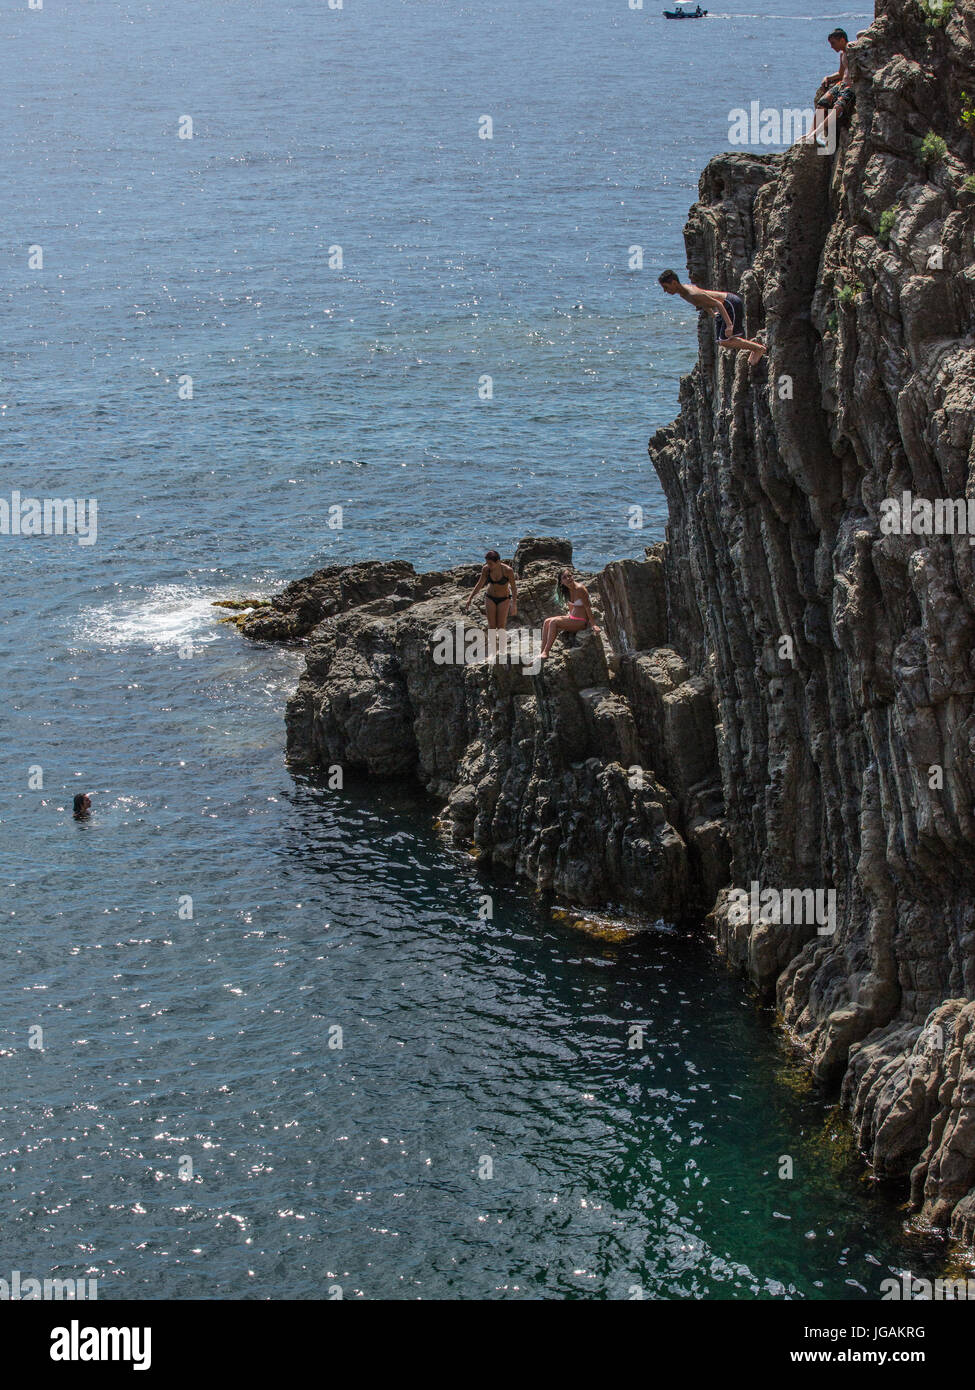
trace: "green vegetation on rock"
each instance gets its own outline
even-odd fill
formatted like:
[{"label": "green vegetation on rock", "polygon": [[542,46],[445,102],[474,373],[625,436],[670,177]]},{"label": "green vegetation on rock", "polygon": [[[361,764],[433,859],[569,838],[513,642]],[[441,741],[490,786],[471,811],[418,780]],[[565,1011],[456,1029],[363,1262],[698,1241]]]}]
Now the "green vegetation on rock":
[{"label": "green vegetation on rock", "polygon": [[932,28],[941,28],[945,26],[953,13],[955,0],[917,0],[926,25]]},{"label": "green vegetation on rock", "polygon": [[863,284],[859,281],[855,281],[850,284],[846,284],[837,288],[835,293],[836,301],[841,307],[846,308],[852,306],[856,299],[864,290]]},{"label": "green vegetation on rock", "polygon": [[898,203],[884,210],[881,214],[878,229],[878,240],[885,245],[889,243],[891,233],[902,206]]},{"label": "green vegetation on rock", "polygon": [[945,140],[933,132],[930,132],[917,142],[917,152],[919,157],[924,164],[929,165],[937,163],[944,159],[948,150],[947,144]]}]

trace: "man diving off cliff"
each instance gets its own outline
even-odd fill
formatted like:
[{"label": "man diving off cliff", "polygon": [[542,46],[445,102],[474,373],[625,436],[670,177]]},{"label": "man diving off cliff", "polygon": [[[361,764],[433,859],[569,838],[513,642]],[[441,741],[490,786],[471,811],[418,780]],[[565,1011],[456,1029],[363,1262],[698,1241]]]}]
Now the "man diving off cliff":
[{"label": "man diving off cliff", "polygon": [[697,309],[718,317],[717,340],[720,347],[748,351],[748,363],[754,366],[768,350],[763,343],[743,337],[744,321],[744,305],[740,296],[733,292],[714,290],[705,290],[690,283],[681,283],[675,271],[667,269],[659,277],[659,282],[666,293],[679,295]]}]

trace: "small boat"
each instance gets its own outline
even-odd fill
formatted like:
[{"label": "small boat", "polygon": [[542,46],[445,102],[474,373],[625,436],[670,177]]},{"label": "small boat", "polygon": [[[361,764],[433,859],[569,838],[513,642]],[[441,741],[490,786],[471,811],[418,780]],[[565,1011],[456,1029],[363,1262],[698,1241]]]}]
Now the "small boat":
[{"label": "small boat", "polygon": [[694,19],[706,17],[709,11],[701,9],[699,5],[693,10],[679,8],[674,11],[664,11],[663,16],[669,19]]}]

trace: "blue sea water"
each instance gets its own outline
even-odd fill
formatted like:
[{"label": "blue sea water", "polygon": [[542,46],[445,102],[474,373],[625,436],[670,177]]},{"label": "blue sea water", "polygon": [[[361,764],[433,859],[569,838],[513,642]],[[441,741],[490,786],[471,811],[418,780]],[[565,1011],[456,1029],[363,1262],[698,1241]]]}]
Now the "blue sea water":
[{"label": "blue sea water", "polygon": [[[764,1014],[712,959],[706,941],[662,928],[621,943],[583,934],[515,884],[488,879],[437,841],[430,806],[408,787],[348,786],[341,794],[290,774],[283,762],[283,705],[300,669],[300,653],[253,648],[215,618],[213,599],[275,588],[323,563],[383,556],[444,568],[533,533],[571,536],[583,567],[641,550],[662,535],[666,509],[645,452],[648,433],[674,416],[679,375],[693,364],[696,326],[655,284],[663,264],[683,269],[681,229],[706,159],[725,146],[732,107],[804,104],[833,60],[824,34],[870,18],[783,1],[680,26],[618,0],[343,0],[122,3],[117,0],[27,0],[0,13],[5,59],[0,495],[97,498],[98,539],[2,537],[4,674],[0,971],[0,1274],[97,1276],[102,1297],[436,1297],[875,1298],[889,1269],[931,1267],[939,1252],[904,1235],[893,1199],[860,1181],[824,1095],[802,1083]],[[69,799],[80,788],[93,793],[95,818],[73,823]],[[493,921],[476,915],[484,891],[495,896]],[[644,507],[644,531],[627,526],[633,504]]]}]

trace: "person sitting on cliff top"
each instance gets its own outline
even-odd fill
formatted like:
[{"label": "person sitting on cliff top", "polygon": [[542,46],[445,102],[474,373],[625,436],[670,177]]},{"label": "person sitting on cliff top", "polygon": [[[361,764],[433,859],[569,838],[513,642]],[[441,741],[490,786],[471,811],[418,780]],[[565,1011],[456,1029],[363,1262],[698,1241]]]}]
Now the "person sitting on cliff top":
[{"label": "person sitting on cliff top", "polygon": [[748,363],[754,366],[768,350],[763,343],[743,337],[744,319],[744,305],[740,296],[733,292],[702,289],[691,283],[681,283],[675,271],[667,269],[659,277],[659,282],[666,293],[679,295],[697,309],[718,317],[717,340],[720,347],[748,351]]},{"label": "person sitting on cliff top", "polygon": [[[825,132],[830,113],[834,113],[835,123],[830,133],[832,137],[836,125],[846,120],[852,112],[855,100],[855,94],[850,74],[847,53],[849,41],[846,32],[840,27],[829,33],[828,40],[831,47],[841,55],[837,73],[828,75],[822,84],[826,89],[816,102],[816,115],[812,129],[804,139],[811,142]],[[836,146],[830,145],[831,150]]]},{"label": "person sitting on cliff top", "polygon": [[[505,631],[509,616],[517,617],[517,581],[513,568],[509,565],[501,562],[499,553],[492,549],[487,552],[480,576],[464,606],[464,611],[469,612],[473,600],[482,588],[486,586],[486,613],[489,632]],[[493,638],[495,644],[499,638]]]},{"label": "person sitting on cliff top", "polygon": [[560,632],[570,632],[581,631],[588,626],[595,634],[601,630],[594,623],[588,590],[577,581],[571,570],[565,569],[559,576],[559,592],[567,606],[567,614],[546,618],[543,623],[540,659],[547,659]]}]

